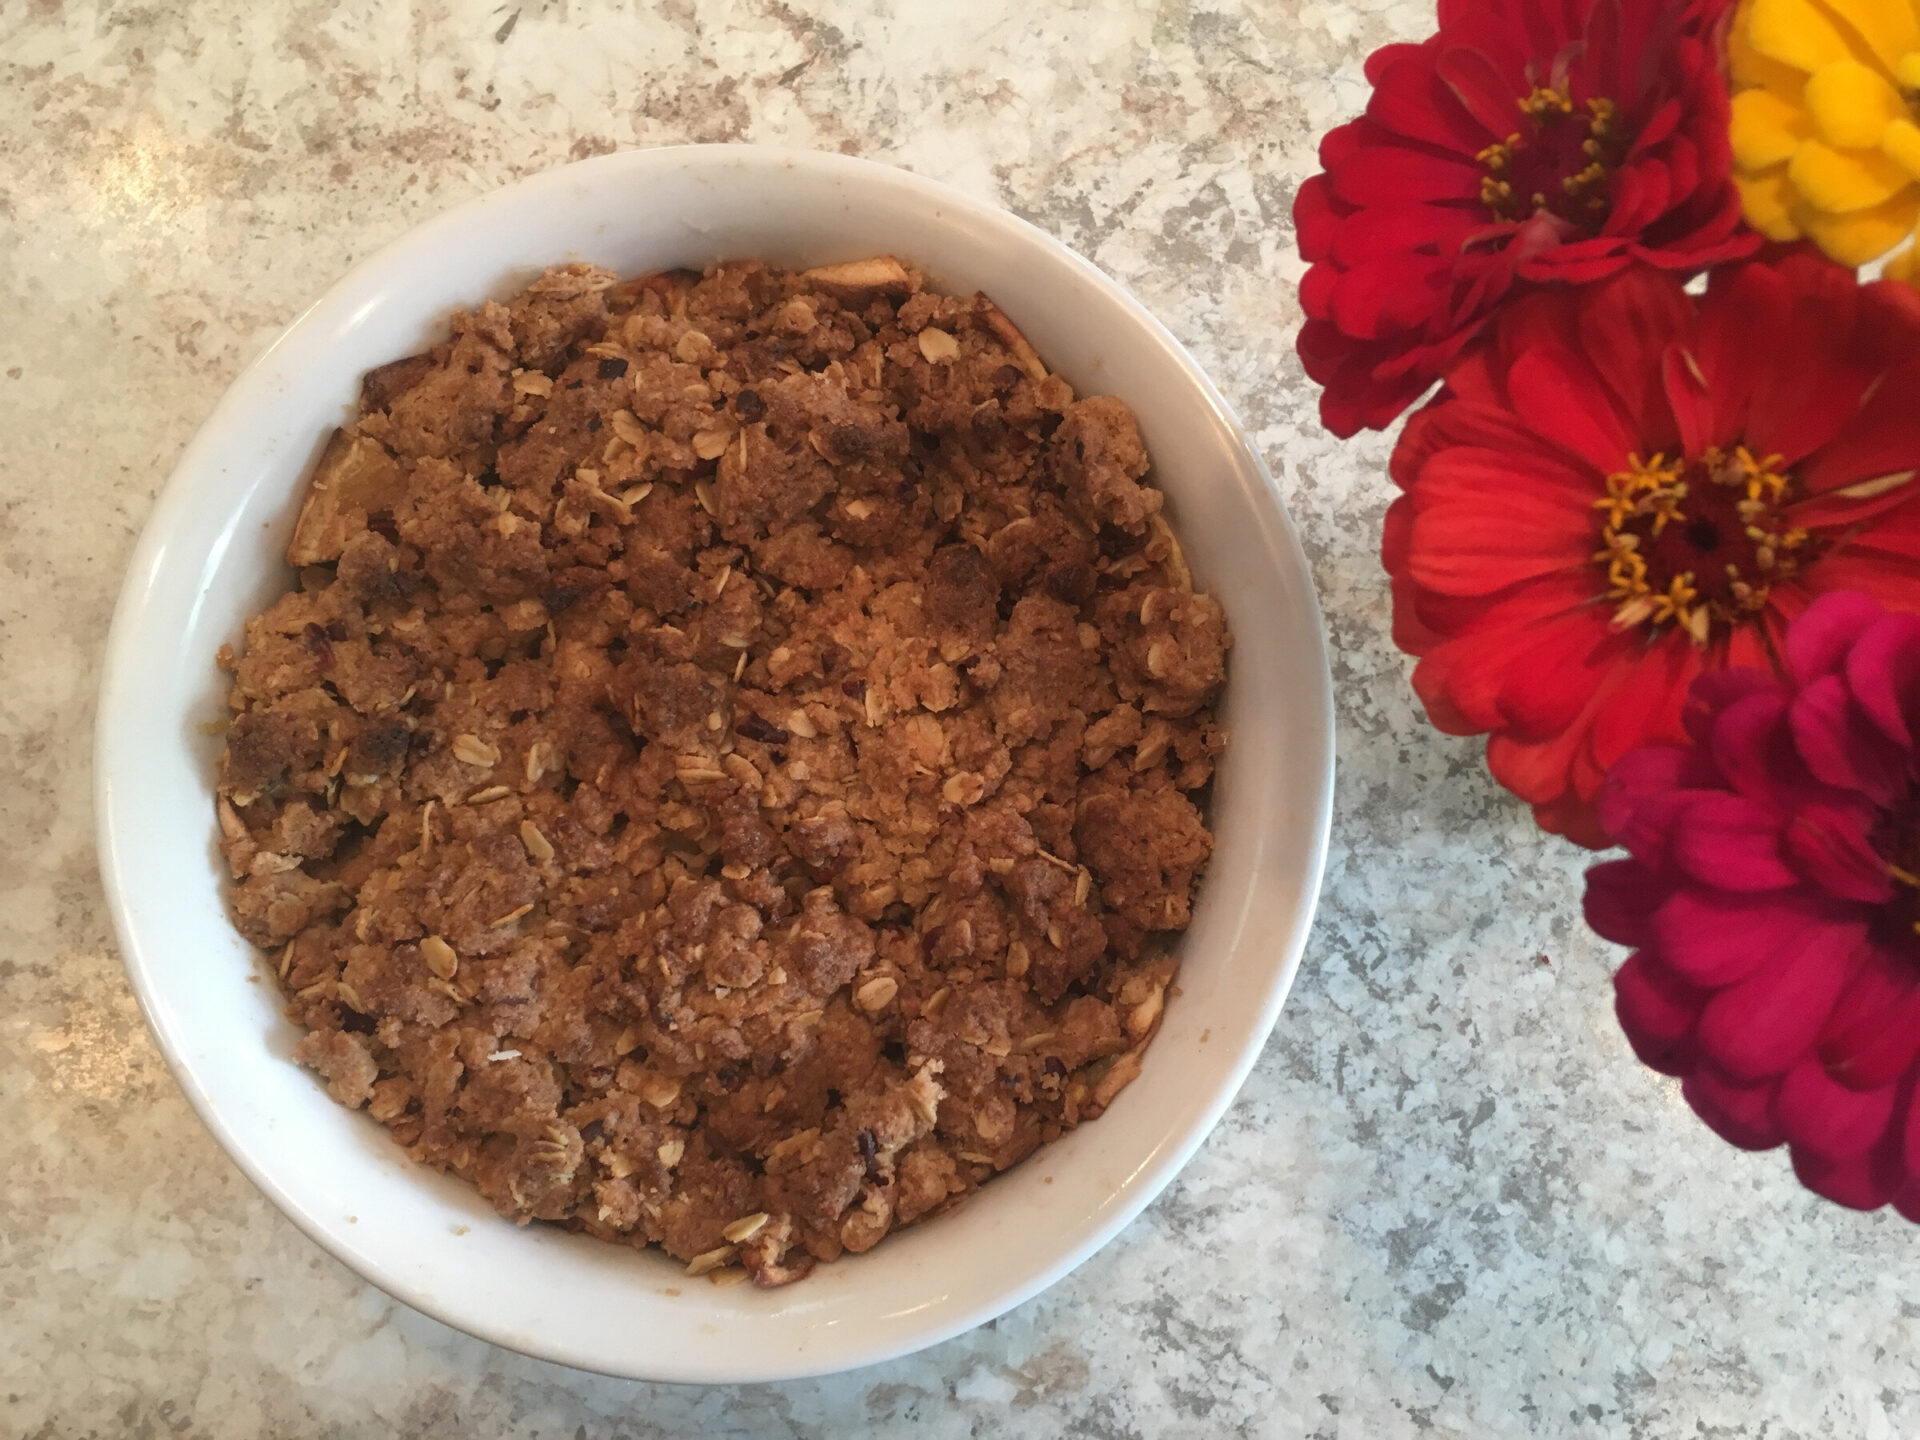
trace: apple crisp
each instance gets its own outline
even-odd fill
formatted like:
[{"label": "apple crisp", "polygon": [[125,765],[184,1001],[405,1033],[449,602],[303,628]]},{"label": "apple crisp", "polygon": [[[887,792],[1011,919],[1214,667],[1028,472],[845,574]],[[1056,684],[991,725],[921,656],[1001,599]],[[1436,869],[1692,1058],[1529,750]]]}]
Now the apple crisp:
[{"label": "apple crisp", "polygon": [[1212,842],[1201,804],[1225,739],[1212,714],[1229,642],[1221,605],[1192,586],[1131,412],[1117,398],[1077,398],[987,297],[937,294],[915,270],[883,257],[794,273],[751,261],[627,280],[586,264],[553,268],[513,299],[455,315],[445,342],[365,376],[357,418],[320,457],[288,552],[299,578],[221,658],[234,681],[216,805],[237,927],[272,956],[302,1038],[296,1052],[343,1105],[366,1108],[416,1160],[466,1177],[503,1215],[663,1249],[693,1272],[778,1285],[940,1210],[1106,1106],[1138,1072],[1176,968],[1167,936],[1184,928]]}]

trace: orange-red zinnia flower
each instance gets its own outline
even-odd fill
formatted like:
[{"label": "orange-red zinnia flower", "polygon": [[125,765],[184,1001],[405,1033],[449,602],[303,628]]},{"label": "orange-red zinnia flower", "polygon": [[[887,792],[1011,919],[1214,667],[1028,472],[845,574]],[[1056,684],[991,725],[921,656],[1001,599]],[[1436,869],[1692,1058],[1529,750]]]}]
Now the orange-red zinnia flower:
[{"label": "orange-red zinnia flower", "polygon": [[1363,118],[1328,132],[1320,148],[1324,171],[1301,187],[1294,212],[1299,249],[1310,267],[1300,291],[1307,318],[1297,346],[1308,375],[1323,387],[1321,419],[1337,436],[1385,426],[1424,393],[1504,302],[1541,285],[1592,282],[1637,261],[1685,273],[1752,252],[1760,238],[1741,227],[1740,200],[1731,182],[1728,101],[1716,39],[1728,0],[1440,0],[1438,33],[1423,44],[1387,45],[1367,61],[1374,93]]},{"label": "orange-red zinnia flower", "polygon": [[1639,267],[1594,286],[1537,294],[1504,312],[1490,341],[1454,369],[1442,394],[1412,418],[1393,455],[1393,478],[1406,493],[1389,508],[1382,555],[1393,580],[1395,641],[1420,659],[1413,681],[1435,725],[1453,734],[1489,734],[1488,760],[1496,779],[1533,805],[1541,826],[1595,847],[1606,843],[1591,804],[1609,767],[1642,741],[1679,739],[1682,697],[1703,668],[1776,665],[1786,624],[1823,591],[1856,589],[1899,611],[1920,608],[1920,295],[1891,281],[1859,286],[1852,273],[1810,254],[1719,268],[1698,301],[1674,278]]}]

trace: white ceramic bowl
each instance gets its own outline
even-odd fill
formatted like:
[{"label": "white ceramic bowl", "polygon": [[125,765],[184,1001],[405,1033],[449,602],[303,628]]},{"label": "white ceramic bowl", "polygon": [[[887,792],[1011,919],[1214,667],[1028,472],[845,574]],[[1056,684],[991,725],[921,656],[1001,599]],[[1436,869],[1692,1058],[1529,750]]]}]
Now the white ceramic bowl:
[{"label": "white ceramic bowl", "polygon": [[[113,623],[98,714],[97,805],[101,867],[130,976],[156,1037],[193,1106],[241,1168],[311,1237],[383,1290],[465,1331],[531,1354],[611,1374],[675,1381],[764,1380],[830,1372],[905,1354],[997,1316],[1068,1272],[1124,1226],[1164,1187],[1221,1116],[1260,1052],[1296,971],[1323,868],[1333,771],[1329,680],[1314,589],[1271,476],[1220,396],[1170,334],[1115,283],[1014,216],[903,171],[835,155],[714,146],[622,153],[545,172],[427,223],[356,267],[239,377],[181,459],[138,544]],[[210,795],[219,743],[201,728],[225,714],[215,652],[290,581],[282,559],[304,475],[326,433],[348,414],[363,370],[428,344],[452,309],[513,292],[547,264],[580,257],[629,273],[749,256],[802,266],[884,252],[911,258],[948,292],[988,291],[1079,393],[1115,393],[1134,407],[1199,583],[1224,601],[1236,639],[1223,713],[1233,742],[1218,775],[1213,822],[1218,838],[1165,1022],[1139,1077],[1102,1118],[1045,1149],[952,1212],[775,1292],[687,1279],[673,1262],[545,1228],[507,1225],[467,1186],[412,1165],[371,1118],[339,1108],[288,1054],[297,1035],[225,914]]]}]

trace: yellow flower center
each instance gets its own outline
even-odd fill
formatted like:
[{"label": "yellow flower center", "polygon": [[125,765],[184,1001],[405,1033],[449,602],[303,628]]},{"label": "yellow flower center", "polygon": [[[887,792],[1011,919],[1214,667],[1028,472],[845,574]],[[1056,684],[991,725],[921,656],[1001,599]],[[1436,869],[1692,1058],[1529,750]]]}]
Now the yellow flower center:
[{"label": "yellow flower center", "polygon": [[1596,231],[1609,205],[1609,172],[1625,151],[1617,132],[1617,107],[1607,98],[1594,98],[1578,109],[1565,87],[1537,89],[1516,103],[1524,118],[1522,128],[1480,152],[1476,158],[1486,171],[1480,183],[1480,198],[1492,215],[1502,222],[1516,222],[1545,211],[1587,232]]},{"label": "yellow flower center", "polygon": [[1778,455],[1757,459],[1742,445],[1728,450],[1711,446],[1693,460],[1630,457],[1629,468],[1607,477],[1607,494],[1594,505],[1606,514],[1595,559],[1606,570],[1615,628],[1679,626],[1700,646],[1709,642],[1715,622],[1730,625],[1765,609],[1772,584],[1795,573],[1809,557],[1810,536],[1782,513],[1798,492],[1796,482],[1781,470]]}]

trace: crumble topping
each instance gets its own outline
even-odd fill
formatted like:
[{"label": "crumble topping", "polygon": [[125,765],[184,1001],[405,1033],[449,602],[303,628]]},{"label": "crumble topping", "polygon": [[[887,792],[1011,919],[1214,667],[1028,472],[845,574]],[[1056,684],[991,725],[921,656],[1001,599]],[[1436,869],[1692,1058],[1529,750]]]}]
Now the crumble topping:
[{"label": "crumble topping", "polygon": [[663,1249],[697,1273],[776,1286],[943,1208],[1107,1105],[1137,1073],[1176,968],[1167,935],[1183,928],[1212,843],[1200,803],[1225,740],[1211,715],[1229,641],[1219,603],[1194,591],[1130,410],[1113,397],[1076,398],[989,299],[941,295],[891,256],[791,273],[751,261],[624,280],[587,264],[553,268],[511,301],[456,315],[445,343],[367,374],[358,418],[322,454],[288,552],[299,583],[247,625],[244,652],[222,651],[234,685],[216,805],[238,927],[274,956],[307,1063],[341,1104],[366,1108],[416,1159],[470,1179],[503,1215]]}]

